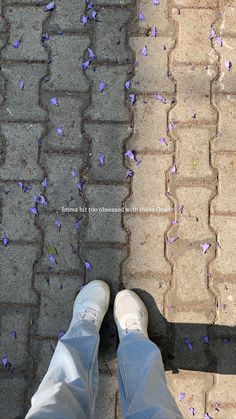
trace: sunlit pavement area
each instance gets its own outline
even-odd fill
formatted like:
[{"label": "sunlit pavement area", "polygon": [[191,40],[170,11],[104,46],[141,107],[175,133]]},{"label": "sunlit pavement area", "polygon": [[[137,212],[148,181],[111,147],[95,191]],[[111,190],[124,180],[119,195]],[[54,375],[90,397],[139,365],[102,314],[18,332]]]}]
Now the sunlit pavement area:
[{"label": "sunlit pavement area", "polygon": [[111,305],[102,328],[99,365],[100,383],[95,419],[117,419],[122,418],[118,392],[116,354],[118,339],[112,313],[112,306],[115,294],[124,287],[136,290],[146,304],[149,312],[149,336],[161,348],[169,386],[185,418],[236,419],[236,302],[236,0],[97,0],[89,2],[74,0],[37,1],[33,0],[2,0],[0,27],[1,65],[0,92],[1,113],[0,218],[1,239],[0,348],[0,419],[23,418],[29,407],[31,397],[44,375],[58,340],[67,329],[70,322],[74,298],[83,284],[95,279],[102,279],[109,283],[112,293]]}]

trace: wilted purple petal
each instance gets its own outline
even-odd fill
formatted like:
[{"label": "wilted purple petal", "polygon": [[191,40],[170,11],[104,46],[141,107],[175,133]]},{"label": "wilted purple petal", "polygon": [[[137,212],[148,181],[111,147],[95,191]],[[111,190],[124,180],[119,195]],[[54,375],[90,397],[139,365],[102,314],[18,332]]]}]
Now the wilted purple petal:
[{"label": "wilted purple petal", "polygon": [[221,250],[222,248],[222,246],[220,242],[218,240],[216,243],[216,246],[220,248]]},{"label": "wilted purple petal", "polygon": [[144,21],[145,19],[145,17],[143,13],[141,12],[140,11],[138,17],[140,21]]},{"label": "wilted purple petal", "polygon": [[157,94],[153,96],[155,97],[154,98],[158,100],[159,102],[166,103],[166,99],[164,98],[165,97],[159,94]]},{"label": "wilted purple petal", "polygon": [[176,165],[173,165],[170,170],[171,173],[175,174],[177,171]]},{"label": "wilted purple petal", "polygon": [[188,409],[189,413],[191,413],[194,417],[195,413],[195,408],[193,407],[191,407]]},{"label": "wilted purple petal", "polygon": [[83,189],[84,182],[82,181],[81,181],[76,184],[77,190],[78,188],[81,192]]},{"label": "wilted purple petal", "polygon": [[202,248],[204,254],[207,252],[211,245],[212,244],[206,243],[200,243],[200,247]]},{"label": "wilted purple petal", "polygon": [[167,146],[168,145],[165,139],[166,138],[160,138],[160,143]]},{"label": "wilted purple petal", "polygon": [[174,128],[174,123],[173,122],[169,122],[168,125],[168,131],[171,132]]},{"label": "wilted purple petal", "polygon": [[10,368],[11,364],[9,361],[8,357],[6,356],[5,355],[2,359],[2,364],[5,366],[3,367]]},{"label": "wilted purple petal", "polygon": [[84,263],[85,269],[88,270],[92,270],[93,268],[91,263],[85,260],[83,261]]},{"label": "wilted purple petal", "polygon": [[42,186],[45,188],[47,188],[48,184],[48,181],[46,177],[42,183]]},{"label": "wilted purple petal", "polygon": [[11,336],[16,340],[17,339],[17,335],[15,330],[14,330],[10,332]]},{"label": "wilted purple petal", "polygon": [[54,9],[55,7],[55,3],[56,2],[52,1],[50,2],[45,6],[44,11],[49,11]]},{"label": "wilted purple petal", "polygon": [[72,177],[78,177],[79,175],[78,171],[76,169],[72,169],[71,173]]},{"label": "wilted purple petal", "polygon": [[34,199],[35,203],[39,203],[40,201],[40,197],[38,195],[34,195]]},{"label": "wilted purple petal", "polygon": [[2,240],[3,246],[5,246],[5,247],[9,244],[9,240],[7,236],[6,235],[5,233],[4,236]]},{"label": "wilted purple petal", "polygon": [[178,222],[177,220],[173,220],[172,219],[171,224],[175,225],[179,223]]},{"label": "wilted purple petal", "polygon": [[12,45],[15,49],[19,48],[20,44],[21,44],[21,40],[17,40],[17,39],[13,41]]},{"label": "wilted purple petal", "polygon": [[153,0],[153,4],[155,5],[159,5],[160,4],[160,0]]},{"label": "wilted purple petal", "polygon": [[166,240],[168,243],[172,243],[176,241],[177,239],[178,241],[178,237],[176,236],[169,236],[169,238],[168,236]]},{"label": "wilted purple petal", "polygon": [[55,224],[58,230],[60,231],[61,229],[61,221],[58,219],[56,219]]},{"label": "wilted purple petal", "polygon": [[188,348],[190,351],[193,350],[193,346],[191,342],[190,343],[189,339],[185,338],[184,340],[184,344],[188,346]]},{"label": "wilted purple petal", "polygon": [[87,16],[83,15],[81,19],[81,23],[83,24],[84,27],[86,25],[88,20]]},{"label": "wilted purple petal", "polygon": [[88,52],[89,58],[93,59],[95,55],[93,51],[89,48],[88,47]]},{"label": "wilted purple petal", "polygon": [[50,102],[52,105],[59,106],[58,101],[56,97],[52,97],[50,100]]},{"label": "wilted purple petal", "polygon": [[64,129],[60,127],[56,128],[55,127],[55,132],[60,136],[64,136]]},{"label": "wilted purple petal", "polygon": [[132,106],[135,104],[136,100],[136,95],[132,93],[128,95],[130,96],[129,97],[131,105]]},{"label": "wilted purple petal", "polygon": [[131,87],[131,80],[127,80],[124,84],[124,85],[127,90]]},{"label": "wilted purple petal", "polygon": [[48,32],[44,32],[46,33],[43,33],[42,38],[42,42],[48,41],[50,37],[49,36]]},{"label": "wilted purple petal", "polygon": [[55,256],[50,254],[49,256],[48,254],[48,261],[53,264],[57,264],[57,261]]},{"label": "wilted purple petal", "polygon": [[105,166],[105,155],[100,155],[98,159],[99,161],[99,166]]},{"label": "wilted purple petal", "polygon": [[58,341],[60,339],[65,335],[66,331],[64,330],[60,330],[58,334]]},{"label": "wilted purple petal", "polygon": [[211,28],[210,39],[214,39],[216,36],[216,34],[214,28],[213,27]]},{"label": "wilted purple petal", "polygon": [[87,10],[89,10],[93,8],[94,4],[91,2],[90,1],[87,5]]},{"label": "wilted purple petal", "polygon": [[101,81],[99,87],[99,91],[102,92],[103,92],[106,86],[106,83],[103,81]]},{"label": "wilted purple petal", "polygon": [[222,37],[218,36],[217,35],[216,40],[217,44],[221,47],[223,46],[223,41]]},{"label": "wilted purple petal", "polygon": [[84,70],[88,70],[87,69],[89,66],[91,62],[91,60],[87,60],[89,61],[85,61],[85,62],[81,64],[81,66]]},{"label": "wilted purple petal", "polygon": [[39,200],[40,204],[45,205],[47,205],[47,201],[44,195],[40,195],[39,197],[40,201]]},{"label": "wilted purple petal", "polygon": [[28,211],[32,214],[37,215],[38,215],[38,210],[34,207],[30,208],[29,209]]},{"label": "wilted purple petal", "polygon": [[94,10],[93,10],[91,15],[92,19],[96,20],[95,19],[97,15],[97,12]]},{"label": "wilted purple petal", "polygon": [[75,224],[75,227],[77,231],[79,231],[81,227],[81,223],[80,220],[77,220]]},{"label": "wilted purple petal", "polygon": [[129,169],[127,169],[126,172],[126,177],[130,177],[134,176],[134,174],[133,170]]},{"label": "wilted purple petal", "polygon": [[153,27],[151,30],[151,37],[157,37],[157,27]]},{"label": "wilted purple petal", "polygon": [[148,54],[148,51],[147,46],[144,46],[140,51],[140,55],[145,56],[149,55]]},{"label": "wilted purple petal", "polygon": [[135,160],[135,155],[132,150],[127,150],[124,154],[124,156],[132,160]]},{"label": "wilted purple petal", "polygon": [[24,90],[25,85],[25,81],[24,80],[20,80],[19,82],[19,86],[21,90]]},{"label": "wilted purple petal", "polygon": [[225,59],[224,61],[224,65],[230,72],[231,67],[232,69],[232,64],[229,60]]},{"label": "wilted purple petal", "polygon": [[207,412],[204,416],[204,419],[213,419]]},{"label": "wilted purple petal", "polygon": [[186,393],[184,392],[180,392],[178,400],[181,401],[185,399],[186,397]]},{"label": "wilted purple petal", "polygon": [[206,335],[202,337],[203,343],[209,344],[209,337]]}]

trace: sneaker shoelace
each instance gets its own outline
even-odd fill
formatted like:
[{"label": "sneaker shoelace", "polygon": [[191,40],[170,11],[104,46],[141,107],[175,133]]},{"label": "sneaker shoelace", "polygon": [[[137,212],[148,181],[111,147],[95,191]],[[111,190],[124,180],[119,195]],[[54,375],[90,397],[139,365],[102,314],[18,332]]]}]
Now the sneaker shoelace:
[{"label": "sneaker shoelace", "polygon": [[80,315],[81,319],[86,320],[93,321],[91,322],[95,323],[97,316],[97,310],[94,309],[90,307],[86,307],[82,309],[84,310],[80,312]]},{"label": "sneaker shoelace", "polygon": [[129,333],[129,331],[140,331],[141,329],[140,322],[137,320],[133,320],[135,321],[127,322],[126,320],[125,325],[126,334],[127,333]]}]

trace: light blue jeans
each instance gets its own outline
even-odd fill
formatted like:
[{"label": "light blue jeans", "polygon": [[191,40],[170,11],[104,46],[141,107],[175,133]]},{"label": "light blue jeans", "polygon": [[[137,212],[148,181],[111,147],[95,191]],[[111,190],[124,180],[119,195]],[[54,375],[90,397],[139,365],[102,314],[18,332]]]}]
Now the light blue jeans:
[{"label": "light blue jeans", "polygon": [[[79,320],[73,319],[68,331],[59,341],[46,374],[37,391],[32,398],[32,406],[25,418],[52,419],[94,419],[95,402],[98,388],[98,359],[99,335],[93,323],[87,320]],[[122,410],[124,418],[131,419],[166,419],[183,418],[167,386],[160,350],[154,343],[140,333],[132,332],[123,338],[118,349],[118,377]]]}]

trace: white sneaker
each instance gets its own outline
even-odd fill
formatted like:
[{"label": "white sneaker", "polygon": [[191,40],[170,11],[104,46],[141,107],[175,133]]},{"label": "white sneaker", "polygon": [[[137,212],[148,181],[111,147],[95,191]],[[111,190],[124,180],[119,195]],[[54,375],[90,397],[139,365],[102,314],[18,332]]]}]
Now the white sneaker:
[{"label": "white sneaker", "polygon": [[114,304],[114,316],[115,320],[118,330],[120,340],[129,333],[138,332],[148,337],[147,329],[148,321],[148,313],[146,307],[143,302],[136,293],[130,290],[121,290],[116,296]]},{"label": "white sneaker", "polygon": [[75,299],[73,311],[73,316],[78,317],[84,320],[88,320],[94,323],[99,331],[104,317],[108,309],[110,300],[110,289],[107,283],[103,281],[99,280],[94,280],[89,283],[83,287]]}]

